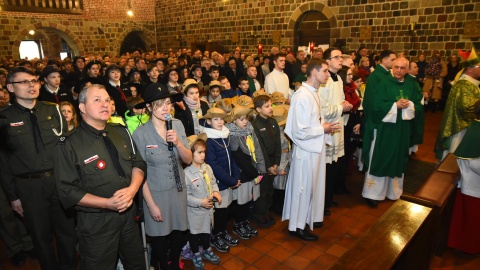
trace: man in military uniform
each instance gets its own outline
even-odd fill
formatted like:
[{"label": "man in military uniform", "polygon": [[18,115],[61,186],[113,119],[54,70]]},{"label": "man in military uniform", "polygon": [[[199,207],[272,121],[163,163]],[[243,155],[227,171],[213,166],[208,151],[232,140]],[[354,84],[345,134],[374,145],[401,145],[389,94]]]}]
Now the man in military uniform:
[{"label": "man in military uniform", "polygon": [[[56,104],[37,101],[40,85],[36,75],[30,70],[24,67],[16,67],[11,70],[8,76],[7,90],[15,95],[11,105],[0,111],[0,118],[6,119],[9,125],[2,129],[2,137],[0,151],[0,176],[6,196],[15,212],[22,217],[27,228],[32,238],[36,254],[42,269],[76,269],[76,255],[75,251],[76,237],[74,221],[72,215],[67,216],[66,212],[59,202],[53,172],[53,157],[54,147],[62,133],[67,131],[67,125]],[[57,246],[56,253],[52,241],[52,229],[55,234]]]},{"label": "man in military uniform", "polygon": [[81,269],[114,269],[119,255],[125,269],[145,269],[145,264],[140,234],[135,219],[135,210],[132,205],[134,197],[143,181],[146,164],[138,152],[134,143],[125,127],[120,125],[107,124],[110,114],[110,98],[103,85],[95,84],[81,91],[79,98],[79,108],[84,121],[68,137],[60,138],[60,142],[55,149],[55,174],[60,200],[67,209],[75,205],[77,212],[77,228],[79,236],[80,250],[80,263]]}]

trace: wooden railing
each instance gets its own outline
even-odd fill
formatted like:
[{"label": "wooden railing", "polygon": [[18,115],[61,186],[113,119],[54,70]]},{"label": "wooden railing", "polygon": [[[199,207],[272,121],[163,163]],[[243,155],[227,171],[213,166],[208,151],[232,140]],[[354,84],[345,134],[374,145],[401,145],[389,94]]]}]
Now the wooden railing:
[{"label": "wooden railing", "polygon": [[51,13],[74,14],[81,14],[83,10],[83,0],[3,0],[1,6],[3,11],[29,12],[42,13]]}]

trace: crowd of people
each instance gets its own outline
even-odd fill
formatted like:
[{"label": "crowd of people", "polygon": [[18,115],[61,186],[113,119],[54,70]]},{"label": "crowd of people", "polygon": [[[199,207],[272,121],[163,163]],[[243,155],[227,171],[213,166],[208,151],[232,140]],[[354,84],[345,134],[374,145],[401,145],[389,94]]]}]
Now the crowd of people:
[{"label": "crowd of people", "polygon": [[[3,140],[0,149],[1,180],[0,205],[0,234],[14,265],[23,265],[26,254],[38,258],[42,269],[76,269],[76,243],[79,242],[80,269],[112,269],[120,265],[127,269],[144,269],[149,264],[156,269],[180,269],[181,257],[192,259],[195,269],[205,269],[204,260],[218,265],[221,259],[213,252],[227,252],[240,241],[258,236],[257,227],[267,228],[276,224],[270,210],[289,221],[289,233],[307,242],[319,239],[312,231],[323,226],[324,219],[338,204],[334,199],[335,195],[350,195],[347,173],[354,158],[366,175],[362,195],[372,209],[385,199],[398,200],[402,194],[404,173],[409,154],[416,151],[423,142],[424,110],[450,110],[454,105],[449,91],[459,100],[463,96],[455,91],[456,85],[474,80],[471,94],[478,101],[478,63],[453,54],[448,65],[435,52],[428,63],[421,54],[416,62],[408,60],[404,54],[388,50],[369,54],[365,46],[354,52],[343,52],[340,48],[317,49],[310,54],[274,46],[267,55],[245,55],[237,47],[231,54],[187,49],[169,50],[168,54],[135,51],[118,57],[95,55],[77,56],[72,59],[19,61],[3,59],[0,71],[0,121]],[[145,261],[139,229],[135,221],[138,211],[144,214],[145,230],[151,248],[150,261]],[[442,141],[448,138],[458,146],[468,124],[439,138],[438,150],[456,151]],[[226,229],[230,219],[234,219],[231,233]],[[56,250],[53,244],[51,234],[55,234]],[[455,78],[463,66],[463,76]],[[470,102],[465,107],[472,110]]]}]

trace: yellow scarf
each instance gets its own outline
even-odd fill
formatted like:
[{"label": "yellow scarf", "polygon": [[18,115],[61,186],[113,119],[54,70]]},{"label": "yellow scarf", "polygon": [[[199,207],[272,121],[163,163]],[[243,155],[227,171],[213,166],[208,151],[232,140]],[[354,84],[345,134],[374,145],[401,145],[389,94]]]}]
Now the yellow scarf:
[{"label": "yellow scarf", "polygon": [[202,165],[203,169],[204,170],[201,170],[203,174],[205,182],[206,182],[207,192],[208,190],[209,199],[212,195],[212,191],[211,182],[205,167],[203,166]]},{"label": "yellow scarf", "polygon": [[256,161],[255,148],[253,140],[252,135],[248,135],[246,138],[246,144],[252,157],[254,161],[255,163]]}]

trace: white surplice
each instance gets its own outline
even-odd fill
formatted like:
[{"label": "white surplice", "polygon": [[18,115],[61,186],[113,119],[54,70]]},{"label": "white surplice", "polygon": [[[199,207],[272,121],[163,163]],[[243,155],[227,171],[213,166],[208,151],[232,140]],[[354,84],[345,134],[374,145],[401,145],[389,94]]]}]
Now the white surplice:
[{"label": "white surplice", "polygon": [[290,169],[287,182],[285,200],[283,211],[282,221],[289,219],[289,224],[288,229],[295,232],[297,228],[304,229],[307,223],[313,231],[313,222],[323,222],[324,208],[325,184],[325,143],[331,142],[331,136],[324,133],[322,124],[324,119],[320,108],[321,102],[316,89],[304,82],[292,97],[290,108],[285,129],[285,133],[289,136],[293,143],[292,155]]}]

